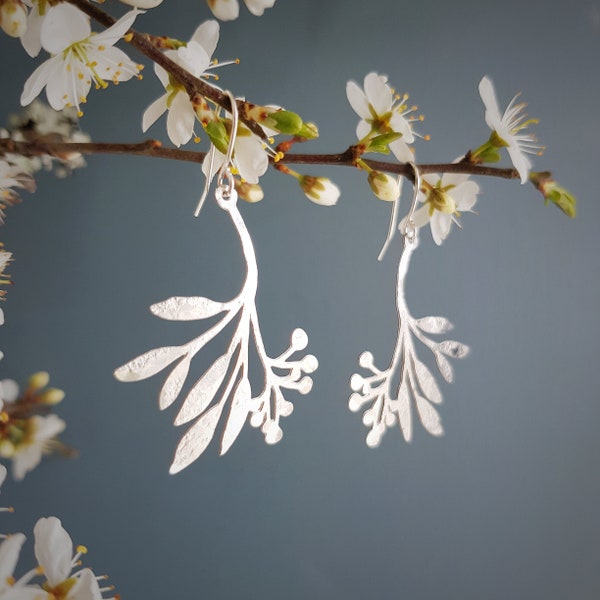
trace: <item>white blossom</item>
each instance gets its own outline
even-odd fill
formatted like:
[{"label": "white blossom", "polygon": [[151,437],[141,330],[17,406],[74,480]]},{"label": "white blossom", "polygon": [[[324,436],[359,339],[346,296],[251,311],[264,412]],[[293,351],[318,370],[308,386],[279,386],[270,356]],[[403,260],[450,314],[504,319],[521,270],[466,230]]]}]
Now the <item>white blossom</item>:
[{"label": "white blossom", "polygon": [[20,0],[6,0],[0,4],[0,26],[4,31],[7,34],[12,37],[21,37],[25,31],[27,26],[27,11],[22,1]]},{"label": "white blossom", "polygon": [[[155,63],[155,73],[165,88],[166,93],[153,102],[146,110],[143,115],[142,128],[144,132],[168,109],[167,130],[170,140],[177,146],[187,144],[194,134],[194,126],[197,115],[196,111],[184,87],[173,79],[163,68]],[[211,57],[217,45],[219,36],[219,25],[214,19],[203,23],[197,28],[187,45],[175,50],[169,50],[165,54],[195,77],[201,77],[206,70],[211,66]],[[206,116],[210,114],[206,105]]]},{"label": "white blossom", "polygon": [[526,105],[525,103],[515,103],[520,94],[515,95],[502,116],[500,113],[493,84],[489,77],[484,76],[479,85],[479,92],[486,109],[485,118],[487,125],[495,132],[506,147],[513,165],[520,175],[522,185],[528,181],[531,162],[525,154],[540,154],[540,147],[535,136],[529,133],[522,133],[530,124],[537,123],[537,119],[527,119],[527,115],[523,111]]},{"label": "white blossom", "polygon": [[[232,162],[235,170],[243,180],[249,183],[254,184],[258,183],[259,179],[267,170],[269,163],[269,156],[272,151],[265,143],[243,125],[239,124],[235,141]],[[224,164],[226,156],[215,148],[214,153],[212,176],[214,176]],[[209,171],[211,158],[208,152],[203,162],[202,169],[205,176],[209,177]]]},{"label": "white blossom", "polygon": [[[224,21],[235,20],[239,15],[239,7],[238,0],[207,0],[208,5],[216,18]],[[262,16],[265,10],[274,6],[276,0],[244,0],[246,6],[251,13],[256,16]]]},{"label": "white blossom", "polygon": [[340,189],[329,178],[309,176],[300,176],[299,182],[302,189],[308,199],[317,204],[323,206],[332,206],[336,204],[340,194]]},{"label": "white blossom", "polygon": [[371,136],[392,133],[402,134],[400,138],[390,143],[389,148],[400,162],[409,162],[413,160],[413,155],[408,145],[414,143],[415,135],[411,123],[418,119],[407,116],[417,107],[409,107],[405,104],[409,95],[396,96],[387,82],[387,76],[371,72],[364,77],[364,92],[353,80],[347,83],[346,90],[348,101],[361,120],[358,124],[356,131],[357,139],[362,140]]},{"label": "white blossom", "polygon": [[18,480],[23,479],[26,473],[32,470],[40,463],[42,455],[46,450],[50,441],[65,429],[66,423],[53,413],[46,416],[34,415],[27,419],[25,432],[22,440],[15,444],[5,441],[0,450],[3,457],[13,459],[13,476]]},{"label": "white blossom", "polygon": [[54,517],[40,518],[34,527],[34,533],[35,541],[34,550],[37,561],[42,568],[47,581],[45,585],[52,595],[54,589],[60,590],[61,594],[56,596],[64,600],[100,600],[102,596],[96,577],[90,569],[86,568],[73,573],[73,569],[79,565],[79,557],[87,551],[85,547],[79,546],[74,555],[72,540],[58,518]]},{"label": "white blossom", "polygon": [[85,102],[93,80],[97,88],[108,87],[107,80],[117,83],[138,75],[141,66],[130,60],[124,52],[114,46],[131,27],[136,17],[141,12],[136,9],[128,12],[110,27],[100,33],[92,33],[88,17],[69,3],[62,3],[49,9],[41,27],[40,37],[42,47],[53,56],[38,67],[26,81],[20,102],[24,106],[30,104],[45,87],[49,104],[57,111],[65,107],[75,106],[81,116],[80,104]]},{"label": "white blossom", "polygon": [[[458,218],[462,212],[471,212],[476,202],[479,191],[478,184],[470,180],[466,174],[445,173],[440,179],[437,175],[425,175],[418,199],[424,205],[413,213],[412,220],[415,226],[420,228],[429,222],[433,239],[437,245],[441,245],[449,233],[453,222],[459,224]],[[400,225],[401,230],[406,225],[406,220],[403,220]]]}]

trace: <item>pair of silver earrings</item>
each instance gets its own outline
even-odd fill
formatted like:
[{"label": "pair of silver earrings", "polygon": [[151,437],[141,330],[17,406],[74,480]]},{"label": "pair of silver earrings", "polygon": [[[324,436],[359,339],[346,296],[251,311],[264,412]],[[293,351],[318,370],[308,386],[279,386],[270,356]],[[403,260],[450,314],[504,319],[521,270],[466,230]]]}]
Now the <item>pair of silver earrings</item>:
[{"label": "pair of silver earrings", "polygon": [[[179,441],[169,473],[179,472],[198,458],[214,438],[219,422],[223,421],[220,454],[227,452],[248,420],[253,427],[260,428],[267,444],[277,443],[282,437],[281,418],[290,415],[294,407],[284,396],[284,390],[294,390],[306,395],[312,388],[311,374],[319,367],[316,357],[310,354],[291,358],[307,348],[308,338],[303,329],[293,330],[288,348],[274,358],[268,355],[262,338],[256,304],[258,268],[252,240],[237,206],[238,197],[231,170],[238,120],[235,98],[228,92],[231,104],[232,128],[226,159],[217,175],[215,196],[218,206],[228,214],[239,237],[246,266],[246,277],[240,292],[228,302],[218,302],[202,296],[187,297],[176,296],[150,306],[151,313],[161,318],[174,321],[196,321],[220,316],[216,323],[185,344],[155,348],[133,359],[115,370],[115,378],[124,382],[143,380],[171,367],[159,394],[159,407],[163,411],[177,400],[188,377],[192,360],[200,350],[232,323],[233,333],[227,348],[195,382],[183,400],[174,421],[174,425],[192,424]],[[393,354],[387,369],[378,369],[370,352],[362,352],[358,362],[367,375],[356,373],[349,380],[353,392],[348,400],[351,411],[364,409],[363,422],[368,428],[367,446],[377,447],[385,430],[398,424],[407,442],[412,438],[413,412],[417,413],[425,429],[433,435],[442,435],[443,429],[435,405],[442,402],[442,395],[434,377],[426,365],[417,358],[415,340],[426,346],[433,354],[442,377],[450,383],[454,375],[448,357],[461,358],[469,352],[467,346],[451,340],[433,341],[427,334],[440,335],[452,330],[452,325],[445,317],[433,316],[415,319],[407,308],[404,286],[412,254],[419,244],[419,232],[412,220],[421,183],[418,167],[412,164],[415,179],[412,205],[408,215],[400,225],[404,246],[398,268],[396,295],[398,318],[398,334]],[[261,390],[253,390],[249,377],[250,355],[258,358],[264,375]],[[396,230],[398,202],[394,202],[387,239],[378,259],[383,256]],[[198,215],[212,180],[214,151],[211,147],[210,169],[206,188],[195,214]]]}]

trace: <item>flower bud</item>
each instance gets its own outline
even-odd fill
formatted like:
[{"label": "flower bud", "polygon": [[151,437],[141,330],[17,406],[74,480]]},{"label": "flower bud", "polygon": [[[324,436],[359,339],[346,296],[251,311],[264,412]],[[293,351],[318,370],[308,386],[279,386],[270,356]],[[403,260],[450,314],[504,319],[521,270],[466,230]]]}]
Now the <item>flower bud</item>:
[{"label": "flower bud", "polygon": [[308,140],[314,139],[318,138],[319,134],[317,125],[311,122],[304,122],[301,127],[296,134],[296,138],[302,138]]},{"label": "flower bud", "polygon": [[145,8],[153,8],[161,4],[162,0],[120,0],[124,3],[135,7],[144,9]]},{"label": "flower bud", "polygon": [[340,190],[330,179],[323,177],[318,177],[303,175],[297,179],[303,191],[308,198],[315,203],[324,206],[331,206],[336,204],[340,194]]},{"label": "flower bud", "polygon": [[293,112],[285,110],[277,110],[270,113],[261,123],[267,127],[285,135],[295,135],[301,129],[303,122],[300,116]]},{"label": "flower bud", "polygon": [[551,176],[549,172],[531,173],[530,178],[539,191],[544,195],[546,205],[551,201],[568,216],[572,218],[576,217],[576,198],[571,192],[557,183]]},{"label": "flower bud", "polygon": [[57,388],[49,388],[38,396],[39,402],[46,405],[55,405],[59,403],[63,400],[65,396],[65,392]]},{"label": "flower bud", "polygon": [[393,201],[397,200],[400,194],[400,189],[397,180],[382,172],[373,170],[369,172],[368,179],[369,184],[374,194],[380,199],[386,201]]},{"label": "flower bud", "polygon": [[38,372],[34,374],[29,378],[28,385],[29,390],[33,391],[41,389],[47,386],[49,382],[49,373],[41,371],[43,372]]},{"label": "flower bud", "polygon": [[247,182],[236,180],[235,188],[238,193],[239,197],[243,200],[250,203],[255,203],[261,201],[264,197],[264,192],[259,184],[251,184]]},{"label": "flower bud", "polygon": [[0,26],[10,37],[20,37],[25,33],[27,25],[27,11],[21,0],[7,0],[0,5]]}]

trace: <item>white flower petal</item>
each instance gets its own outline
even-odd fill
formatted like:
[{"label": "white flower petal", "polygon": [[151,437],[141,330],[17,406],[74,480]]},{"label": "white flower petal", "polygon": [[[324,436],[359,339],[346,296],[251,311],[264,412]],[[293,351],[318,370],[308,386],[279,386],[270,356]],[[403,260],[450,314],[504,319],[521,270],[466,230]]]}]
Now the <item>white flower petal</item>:
[{"label": "white flower petal", "polygon": [[45,16],[40,15],[38,2],[32,8],[29,14],[27,22],[27,28],[24,34],[21,38],[21,42],[28,55],[32,57],[37,57],[41,49],[41,29]]},{"label": "white flower petal", "polygon": [[529,176],[529,172],[531,168],[531,162],[523,152],[516,146],[509,145],[507,148],[508,153],[515,168],[519,173],[521,180],[521,184],[527,183]]},{"label": "white flower petal", "polygon": [[371,131],[371,125],[366,121],[361,119],[358,124],[356,130],[356,135],[358,140],[361,140],[368,135]]},{"label": "white flower petal", "polygon": [[369,110],[369,103],[364,93],[358,85],[353,81],[348,81],[346,87],[347,98],[354,111],[363,119],[368,119],[372,116]]},{"label": "white flower petal", "polygon": [[44,417],[38,416],[31,417],[37,420],[36,425],[36,439],[43,441],[49,440],[63,431],[66,427],[66,423],[56,415],[51,414]]},{"label": "white flower petal", "polygon": [[55,76],[58,71],[62,68],[62,61],[60,55],[49,59],[37,67],[24,84],[24,88],[20,100],[21,106],[27,106],[39,95],[41,91],[47,84],[50,79]]},{"label": "white flower petal", "polygon": [[185,92],[178,92],[173,99],[167,115],[167,132],[172,143],[179,147],[179,146],[187,143],[192,138],[195,119],[195,113],[189,98]]},{"label": "white flower petal", "polygon": [[415,227],[420,228],[424,226],[430,219],[429,208],[426,204],[415,211],[412,218]]},{"label": "white flower petal", "polygon": [[209,6],[215,17],[224,21],[234,20],[238,18],[239,14],[239,5],[237,0],[207,0]]},{"label": "white flower petal", "polygon": [[9,379],[4,379],[1,381],[2,387],[2,400],[5,402],[12,402],[16,401],[19,395],[19,387],[16,381]]},{"label": "white flower petal", "polygon": [[44,49],[51,54],[58,54],[72,44],[85,39],[90,35],[91,31],[88,17],[82,12],[74,6],[68,3],[61,3],[49,9],[42,25],[40,35],[41,44]]},{"label": "white flower petal", "polygon": [[401,138],[390,143],[389,146],[390,149],[399,162],[406,163],[411,162],[415,159],[413,153],[408,145]]},{"label": "white flower petal", "polygon": [[490,129],[495,130],[500,127],[501,117],[493,85],[491,80],[488,76],[484,76],[479,84],[479,93],[486,109],[485,116],[486,123]]},{"label": "white flower petal", "polygon": [[13,575],[19,556],[21,548],[26,539],[22,533],[15,533],[4,539],[0,545],[0,593],[4,599],[4,592],[9,589],[8,582]]},{"label": "white flower petal", "polygon": [[202,45],[196,42],[192,41],[185,47],[180,48],[177,52],[178,56],[177,62],[191,73],[191,74],[198,78],[210,65],[210,57],[206,52]]},{"label": "white flower petal", "polygon": [[477,195],[480,189],[478,183],[468,180],[470,181],[465,181],[449,192],[451,196],[455,199],[457,211],[471,211],[477,200]]},{"label": "white flower petal", "polygon": [[276,0],[244,0],[246,5],[248,9],[253,15],[258,16],[262,16],[265,10],[274,6]]},{"label": "white flower petal", "polygon": [[[7,475],[7,470],[5,466],[1,464],[0,465],[0,487],[1,487],[5,480]],[[1,406],[0,409],[1,411]],[[0,563],[1,565],[1,560]]]},{"label": "white flower petal", "polygon": [[102,51],[96,54],[95,53],[97,65],[96,68],[98,74],[104,79],[114,81],[126,81],[138,73],[137,65],[121,50],[115,47],[107,47]]},{"label": "white flower petal", "polygon": [[102,596],[100,590],[97,580],[94,574],[90,569],[87,568],[82,570],[77,578],[75,584],[68,594],[67,600],[101,600]]},{"label": "white flower petal", "polygon": [[235,162],[241,177],[250,183],[258,183],[259,179],[266,171],[268,167],[268,157],[260,141],[255,136],[242,136],[237,138],[235,145]]},{"label": "white flower petal", "polygon": [[92,39],[95,46],[102,45],[113,45],[123,37],[132,26],[137,16],[137,15],[145,13],[137,9],[129,11],[119,19],[110,27],[103,31],[94,35]]},{"label": "white flower petal", "polygon": [[34,533],[35,541],[34,550],[37,561],[43,567],[45,575],[50,585],[54,586],[68,578],[72,568],[73,546],[71,538],[62,525],[60,520],[55,517],[39,518],[34,527]]},{"label": "white flower petal", "polygon": [[149,127],[154,124],[159,117],[167,110],[167,99],[168,95],[164,94],[149,105],[143,115],[142,124],[142,131],[146,132]]},{"label": "white flower petal", "polygon": [[209,57],[212,57],[218,43],[220,30],[220,27],[218,22],[214,20],[208,20],[198,26],[190,40],[190,42],[198,43],[204,50]]},{"label": "white flower petal", "polygon": [[452,216],[449,214],[436,211],[430,220],[430,224],[433,240],[437,245],[441,245],[449,233],[452,223]]},{"label": "white flower petal", "polygon": [[382,75],[372,72],[365,76],[364,83],[364,90],[367,97],[368,101],[373,107],[378,115],[382,115],[391,110],[393,100],[393,96],[390,88],[387,83],[387,76]]}]

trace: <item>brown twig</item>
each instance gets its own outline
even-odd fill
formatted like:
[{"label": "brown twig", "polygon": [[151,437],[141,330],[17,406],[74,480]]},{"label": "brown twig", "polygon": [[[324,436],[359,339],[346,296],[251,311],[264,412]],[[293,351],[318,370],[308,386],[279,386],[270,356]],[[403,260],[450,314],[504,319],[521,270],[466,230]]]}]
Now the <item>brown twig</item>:
[{"label": "brown twig", "polygon": [[[8,138],[0,139],[0,154],[8,152],[30,157],[39,155],[64,156],[70,153],[93,154],[124,154],[200,163],[205,159],[206,152],[173,148],[164,148],[158,140],[148,140],[136,143],[105,143],[91,142],[87,143],[59,142],[39,140],[29,142],[15,141]],[[434,163],[417,165],[421,174],[434,173],[461,173],[479,176],[488,176],[509,179],[519,179],[516,169],[500,168],[472,164],[468,161],[458,163]],[[279,162],[283,164],[304,164],[354,167],[354,147],[352,146],[343,152],[335,154],[313,154],[287,153]],[[409,165],[368,159],[362,160],[373,169],[404,176],[412,180],[414,171]]]},{"label": "brown twig", "polygon": [[[138,32],[132,29],[128,33],[131,37],[129,43],[146,56],[170,73],[185,89],[195,107],[200,103],[202,97],[209,99],[219,106],[231,112],[231,106],[229,98],[225,93],[202,80],[193,76],[185,69],[176,63],[161,51],[153,41],[154,37],[147,34]],[[115,18],[87,0],[66,0],[105,27],[110,27],[116,22]],[[240,119],[249,129],[263,140],[267,141],[268,137],[260,126],[253,120],[247,117],[249,106],[245,101],[236,100]]]}]

